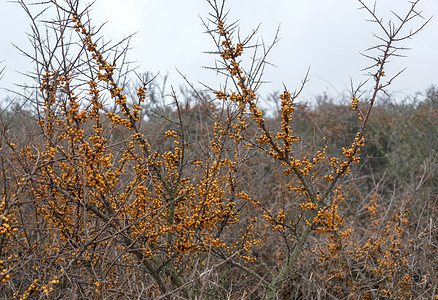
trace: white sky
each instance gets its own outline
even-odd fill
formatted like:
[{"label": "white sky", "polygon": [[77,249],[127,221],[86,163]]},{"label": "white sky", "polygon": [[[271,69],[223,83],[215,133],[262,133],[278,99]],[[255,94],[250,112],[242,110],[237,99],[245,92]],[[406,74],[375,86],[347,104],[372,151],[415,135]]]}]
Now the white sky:
[{"label": "white sky", "polygon": [[[358,10],[360,3],[352,0],[228,0],[226,5],[230,10],[229,20],[240,20],[241,35],[245,36],[260,24],[259,38],[269,43],[274,36],[276,29],[280,26],[280,42],[276,44],[268,59],[276,67],[268,67],[263,80],[270,81],[260,91],[265,94],[282,88],[283,83],[291,90],[297,89],[310,66],[310,80],[303,93],[303,101],[325,91],[334,96],[349,90],[351,78],[356,84],[365,79],[360,70],[368,66],[370,62],[358,53],[377,43],[372,33],[380,33],[376,25],[366,21],[370,16],[363,10]],[[130,60],[134,61],[138,72],[169,73],[169,84],[176,86],[183,82],[176,68],[199,88],[198,80],[217,88],[221,82],[214,72],[201,67],[213,65],[215,57],[202,52],[214,50],[214,45],[201,22],[200,17],[206,18],[211,9],[205,0],[97,0],[91,13],[95,26],[107,21],[103,31],[106,40],[117,41],[136,31],[131,43]],[[421,0],[419,6],[425,18],[435,16],[426,28],[411,40],[405,41],[403,46],[413,49],[402,53],[409,57],[393,59],[386,74],[394,74],[407,66],[406,71],[391,86],[390,91],[396,95],[411,94],[438,83],[438,0]],[[18,4],[0,0],[0,22],[2,38],[0,45],[0,68],[6,66],[0,87],[14,89],[12,83],[22,83],[27,79],[18,73],[32,71],[33,67],[28,59],[18,53],[11,43],[27,49],[30,45],[25,34],[30,28],[27,16]],[[403,14],[409,5],[407,0],[377,0],[377,11],[387,22],[390,9]],[[418,26],[420,22],[413,22],[412,27]],[[2,89],[0,99],[6,93]],[[373,1],[366,0],[372,5]]]}]

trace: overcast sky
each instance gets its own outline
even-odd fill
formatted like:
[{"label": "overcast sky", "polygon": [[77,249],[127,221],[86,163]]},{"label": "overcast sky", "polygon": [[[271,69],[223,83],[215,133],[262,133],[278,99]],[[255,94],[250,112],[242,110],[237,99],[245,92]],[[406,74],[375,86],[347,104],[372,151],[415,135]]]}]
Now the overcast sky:
[{"label": "overcast sky", "polygon": [[[377,25],[366,21],[370,16],[363,10],[359,10],[359,1],[348,0],[227,0],[227,6],[230,10],[229,20],[239,20],[243,37],[260,24],[259,39],[267,43],[271,42],[279,25],[281,39],[275,46],[268,60],[275,65],[266,68],[264,80],[269,82],[260,91],[265,94],[282,88],[284,83],[290,90],[296,90],[310,66],[310,79],[303,93],[303,98],[310,98],[325,91],[335,96],[349,90],[351,78],[356,84],[365,79],[360,70],[371,63],[358,53],[377,43],[372,33],[380,33]],[[96,0],[91,16],[95,26],[107,21],[103,31],[107,40],[117,41],[132,33],[137,32],[131,43],[132,50],[129,56],[139,72],[169,72],[169,84],[176,86],[183,82],[176,68],[198,87],[200,81],[217,88],[221,82],[214,72],[203,68],[214,64],[214,56],[202,53],[215,49],[210,37],[206,34],[200,18],[206,18],[211,9],[205,0]],[[438,83],[438,0],[421,0],[418,7],[426,18],[436,15],[425,29],[411,40],[406,41],[401,45],[413,49],[402,53],[409,57],[393,59],[386,74],[393,74],[406,67],[406,71],[391,86],[390,91],[396,95],[411,94]],[[0,86],[4,88],[13,88],[12,83],[23,83],[26,79],[18,73],[34,70],[29,60],[18,53],[11,43],[24,48],[29,47],[26,35],[30,28],[27,16],[18,4],[0,0],[0,22],[2,37],[0,44],[0,67],[6,67]],[[392,9],[402,15],[409,6],[408,0],[377,0],[377,10],[387,23]],[[409,28],[420,25],[420,19]],[[5,92],[0,91],[2,99]],[[365,1],[371,5],[373,1]]]}]

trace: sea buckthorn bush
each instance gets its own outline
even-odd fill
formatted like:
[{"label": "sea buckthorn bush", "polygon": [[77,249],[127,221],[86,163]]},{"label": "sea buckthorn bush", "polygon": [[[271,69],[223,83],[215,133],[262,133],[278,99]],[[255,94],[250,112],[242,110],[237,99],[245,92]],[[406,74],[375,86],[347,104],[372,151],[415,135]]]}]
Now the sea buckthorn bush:
[{"label": "sea buckthorn bush", "polygon": [[[298,299],[434,298],[437,293],[437,279],[436,178],[436,155],[433,151],[437,138],[429,129],[436,127],[436,91],[431,87],[423,101],[406,105],[384,100],[385,89],[398,74],[385,74],[388,61],[403,51],[403,40],[413,37],[424,25],[409,27],[412,19],[418,18],[417,1],[411,2],[411,8],[386,26],[376,11],[360,0],[359,4],[377,24],[381,33],[378,45],[367,52],[371,80],[352,89],[347,105],[324,100],[312,107],[297,103],[302,87],[293,92],[286,89],[271,96],[279,109],[271,114],[261,108],[258,90],[270,45],[255,53],[252,38],[239,39],[235,22],[228,20],[224,1],[206,0],[212,12],[204,24],[216,45],[215,71],[223,75],[226,83],[204,90],[187,87],[178,92],[172,88],[164,102],[164,87],[150,74],[134,74],[125,62],[129,39],[113,45],[103,44],[89,6],[82,10],[78,0],[40,2],[35,8],[20,1],[33,24],[31,38],[36,53],[31,55],[37,71],[32,76],[36,84],[21,95],[23,103],[4,111],[1,116],[0,293],[3,299]],[[414,129],[427,139],[420,154],[410,142]],[[40,18],[51,11],[56,18],[41,23]],[[247,71],[244,66],[248,58],[253,67]],[[415,157],[412,161],[400,160],[407,155]]]}]

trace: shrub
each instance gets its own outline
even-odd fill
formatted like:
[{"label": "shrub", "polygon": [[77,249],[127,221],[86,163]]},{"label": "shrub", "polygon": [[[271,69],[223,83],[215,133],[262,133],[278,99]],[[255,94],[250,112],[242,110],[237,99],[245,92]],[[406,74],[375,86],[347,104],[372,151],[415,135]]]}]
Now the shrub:
[{"label": "shrub", "polygon": [[[355,117],[334,119],[334,110],[320,106],[321,111],[311,112],[294,104],[299,94],[285,90],[278,95],[279,110],[276,118],[268,118],[259,105],[257,89],[269,46],[260,58],[252,58],[253,68],[245,70],[241,63],[246,52],[253,47],[251,38],[238,40],[235,23],[227,21],[223,3],[208,1],[212,8],[209,31],[217,46],[217,71],[225,75],[227,82],[221,89],[171,93],[173,109],[157,106],[157,101],[147,104],[149,77],[140,77],[136,88],[124,83],[129,74],[122,62],[128,47],[101,45],[91,21],[89,7],[80,11],[78,1],[40,3],[56,11],[57,19],[45,22],[43,30],[27,5],[20,2],[32,20],[36,70],[35,79],[37,87],[27,100],[33,107],[29,114],[39,130],[25,138],[8,134],[12,118],[4,117],[2,129],[2,184],[0,258],[0,291],[4,298],[130,298],[189,299],[334,297],[342,298],[387,297],[412,297],[420,294],[408,256],[415,244],[402,244],[408,228],[408,201],[399,201],[396,206],[383,209],[378,199],[379,187],[365,196],[352,166],[360,162],[359,154],[365,146],[365,135],[377,97],[391,81],[384,81],[386,63],[402,49],[397,43],[413,36],[420,28],[403,35],[400,31],[418,15],[415,1],[404,17],[386,27],[375,11],[359,1],[382,29],[381,43],[368,56],[373,61],[369,69],[373,81],[368,94],[363,93],[364,83],[352,91],[351,102]],[[319,116],[326,127],[312,136],[315,142],[302,142],[302,138],[311,135],[296,127],[309,116]],[[432,297],[434,274],[429,273],[421,283]],[[351,130],[340,147],[339,136],[344,129]],[[311,289],[305,284],[308,277],[315,284]],[[156,97],[153,89],[149,98]]]}]

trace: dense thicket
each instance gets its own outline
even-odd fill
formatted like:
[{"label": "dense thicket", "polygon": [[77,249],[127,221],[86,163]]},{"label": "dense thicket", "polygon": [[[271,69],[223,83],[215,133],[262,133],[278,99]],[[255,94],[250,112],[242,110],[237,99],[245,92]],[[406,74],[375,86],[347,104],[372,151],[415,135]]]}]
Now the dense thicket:
[{"label": "dense thicket", "polygon": [[[436,218],[438,211],[438,152],[438,91],[433,87],[414,98],[394,99],[390,97],[380,100],[376,107],[366,135],[368,142],[361,153],[362,161],[345,179],[348,198],[341,205],[344,213],[343,222],[354,232],[346,247],[346,257],[330,257],[320,247],[331,241],[328,236],[323,235],[313,238],[306,247],[304,258],[300,263],[299,273],[286,287],[286,298],[348,297],[345,278],[347,274],[364,293],[376,294],[384,289],[402,288],[404,275],[410,279],[405,288],[413,298],[434,294],[438,280],[438,235],[436,227]],[[315,138],[322,134],[327,137],[328,155],[334,155],[358,131],[347,100],[333,100],[325,96],[313,105],[300,104],[294,114],[294,132],[306,141],[299,149],[313,149]],[[256,153],[248,159],[242,169],[240,181],[271,209],[288,206],[283,182],[276,164]],[[12,153],[8,146],[9,141],[25,145],[35,142],[40,133],[36,123],[39,117],[35,112],[17,105],[6,110],[1,114],[2,134],[2,168],[4,172],[9,169],[8,164]],[[182,94],[182,116],[188,129],[187,138],[192,144],[193,157],[202,157],[202,148],[208,147],[208,128],[217,109],[212,105],[201,103],[196,96],[187,91]],[[166,131],[175,129],[176,125],[171,122],[162,123],[164,118],[174,119],[178,112],[157,105],[149,110],[144,125],[145,133],[157,150],[166,147],[164,135]],[[277,259],[273,254],[273,249],[279,252],[277,240],[268,229],[263,226],[256,229],[257,235],[263,237],[265,247],[253,248],[253,256],[265,266],[257,272],[265,277],[266,271],[277,266]],[[226,281],[223,274],[240,274],[229,266],[216,269],[207,295],[218,298]],[[254,288],[244,271],[234,282],[236,292]],[[396,234],[391,231],[397,222],[393,217],[405,210],[403,223]],[[266,122],[275,128],[280,126],[280,119],[272,112]],[[18,268],[15,274],[21,282],[28,275]],[[385,281],[385,272],[394,272],[394,276],[390,283]],[[251,214],[244,205],[238,209],[248,218]],[[5,173],[1,184],[3,191],[8,183]],[[123,142],[116,132],[112,132],[116,141]],[[229,235],[240,235],[239,229],[234,230]],[[353,250],[352,245],[363,248]],[[32,214],[30,208],[27,213]]]}]

